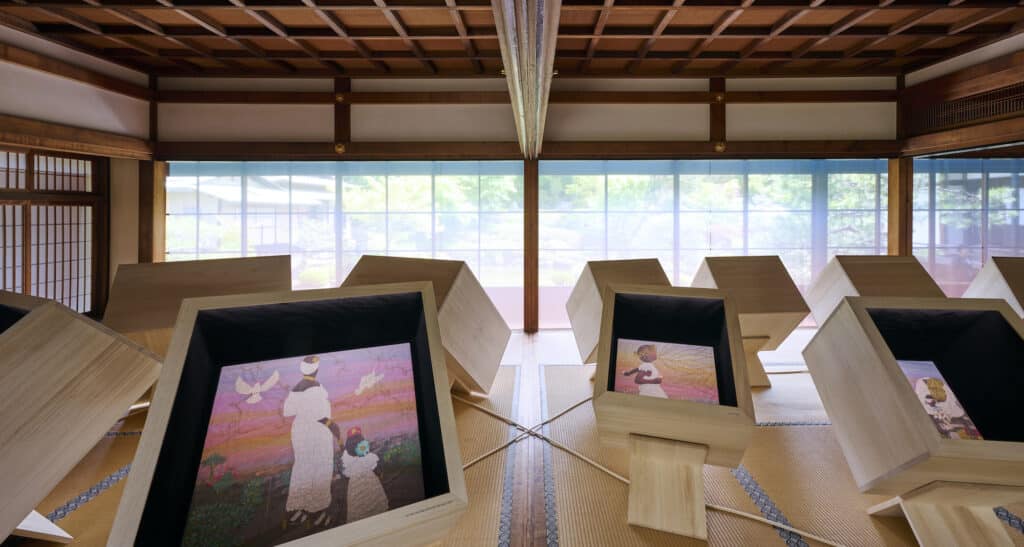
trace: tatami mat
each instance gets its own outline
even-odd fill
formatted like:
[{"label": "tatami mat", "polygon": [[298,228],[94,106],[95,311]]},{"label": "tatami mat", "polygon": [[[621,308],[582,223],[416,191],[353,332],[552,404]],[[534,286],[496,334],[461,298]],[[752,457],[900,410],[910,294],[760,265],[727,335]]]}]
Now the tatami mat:
[{"label": "tatami mat", "polygon": [[[509,457],[514,452],[503,450],[473,465],[465,471],[469,507],[442,545],[458,546],[479,545],[497,545],[502,512],[508,513],[512,508],[506,503],[505,488],[511,488],[511,483],[506,485],[506,472],[511,464]],[[468,405],[453,401],[463,464],[468,463],[479,456],[499,446],[510,438],[510,426]],[[513,416],[515,412],[516,395],[520,368],[516,366],[502,366],[488,397],[467,398],[475,403],[505,416]]]},{"label": "tatami mat", "polygon": [[[755,392],[755,404],[759,423],[739,468],[732,470],[705,465],[705,492],[708,503],[722,505],[763,516],[847,546],[916,546],[910,527],[903,518],[875,518],[867,515],[866,509],[886,498],[859,493],[808,374],[772,375],[773,388]],[[558,543],[563,546],[586,545],[690,545],[702,542],[629,526],[626,522],[628,486],[562,450],[552,448],[548,475],[558,502],[555,507]],[[592,405],[586,404],[550,424],[550,437],[622,474],[627,463],[623,454],[611,454],[599,445]],[[819,545],[813,540],[708,509],[709,545]],[[591,395],[593,366],[551,365],[544,367],[544,386],[547,415],[552,415]],[[1024,535],[1011,521],[1020,513],[1015,505],[1004,518],[1014,540],[1024,545]],[[591,518],[595,513],[608,516],[600,519]]]},{"label": "tatami mat", "polygon": [[[55,519],[57,523],[75,538],[71,545],[97,547],[104,546],[115,516],[130,465],[137,447],[144,415],[138,415],[118,424],[38,506],[38,511]],[[508,451],[500,451],[465,471],[467,490],[471,503],[444,545],[494,545],[498,543],[500,514],[511,510],[503,500]],[[500,445],[509,438],[509,426],[467,405],[454,401],[454,409],[462,457],[464,464]],[[472,398],[473,402],[505,415],[513,415],[520,368],[516,366],[502,366],[488,397]],[[34,546],[54,545],[47,542],[17,538],[10,542],[19,546]]]},{"label": "tatami mat", "polygon": [[[645,546],[705,545],[705,542],[643,528],[629,526],[626,521],[628,486],[562,450],[549,446],[551,467],[548,471],[554,488],[558,544],[564,546],[588,545]],[[610,454],[600,446],[596,432],[592,405],[586,404],[555,420],[549,427],[549,434],[555,440],[621,473],[625,464],[621,455]],[[553,415],[591,395],[590,376],[593,366],[544,366],[547,415]],[[710,543],[716,545],[762,545],[782,541],[775,530],[764,525],[724,513],[708,511],[708,526]],[[705,490],[709,502],[759,514],[758,508],[726,468],[705,466]]]}]

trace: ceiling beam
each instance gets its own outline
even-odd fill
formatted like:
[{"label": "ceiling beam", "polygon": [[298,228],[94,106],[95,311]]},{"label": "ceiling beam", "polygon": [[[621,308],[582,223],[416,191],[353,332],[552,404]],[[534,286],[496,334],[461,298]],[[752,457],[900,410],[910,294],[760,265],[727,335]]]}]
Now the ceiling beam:
[{"label": "ceiling beam", "polygon": [[467,28],[463,16],[456,8],[455,0],[444,0],[449,10],[450,16],[462,43],[467,53],[475,70],[479,73],[485,73],[484,65],[476,58],[478,52],[471,39],[469,38]]},{"label": "ceiling beam", "polygon": [[[904,2],[895,2],[881,7],[881,9],[907,10],[908,6],[916,9],[935,8],[972,11],[981,8],[999,8],[1007,5],[1007,0],[975,0],[951,5],[945,0],[915,0]],[[666,0],[631,0],[615,6],[615,10],[626,12],[640,10],[663,12],[669,4]],[[800,9],[809,7],[809,0],[772,0],[750,6],[751,10],[775,11],[781,9]],[[259,0],[259,10],[305,10],[304,2],[293,0]],[[437,10],[437,2],[425,2],[421,0],[394,0],[389,3],[390,9],[414,11],[419,10]],[[829,0],[819,6],[813,6],[822,11],[860,9],[866,8],[866,0]],[[219,9],[226,10],[243,10],[222,0],[187,0],[187,8],[191,10]],[[332,0],[325,9],[342,12],[366,10],[369,5],[367,1],[347,1]],[[590,1],[564,5],[562,11],[599,11],[605,9],[601,3]],[[733,9],[737,7],[737,0],[701,0],[697,3],[703,8]],[[473,11],[477,12],[490,11],[490,6],[479,1],[458,3],[454,9],[465,12]],[[79,0],[45,0],[46,6],[89,9]],[[0,7],[17,5],[16,0],[0,0]],[[147,8],[154,7],[151,0],[144,5],[132,5]],[[126,4],[128,0],[119,0],[119,4]]]},{"label": "ceiling beam", "polygon": [[326,23],[329,28],[340,38],[345,40],[368,62],[378,70],[385,73],[389,72],[390,70],[387,64],[381,61],[375,61],[371,60],[371,53],[366,46],[352,37],[350,31],[340,20],[335,14],[324,10],[319,7],[314,0],[303,0],[303,4],[308,7],[313,9],[315,14]]},{"label": "ceiling beam", "polygon": [[646,57],[656,42],[661,36],[668,25],[675,17],[685,0],[673,0],[672,8],[665,11],[652,33],[652,36],[646,40],[638,53],[638,59],[631,62],[626,68],[627,72],[632,73],[640,62]]},{"label": "ceiling beam", "polygon": [[593,28],[587,50],[587,58],[579,63],[578,72],[583,73],[587,71],[592,60],[596,52],[597,45],[604,32],[611,10],[614,5],[614,0],[604,0],[603,9],[599,12],[598,19]]},{"label": "ceiling beam", "polygon": [[437,73],[437,67],[433,62],[427,59],[422,49],[418,43],[411,39],[404,23],[399,15],[389,8],[384,0],[374,0],[375,5],[382,10],[383,15],[405,44],[422,63],[429,72],[433,74]]},{"label": "ceiling beam", "polygon": [[561,4],[561,0],[490,0],[499,38],[503,66],[514,114],[520,148],[525,158],[534,160],[541,153],[555,55]]}]

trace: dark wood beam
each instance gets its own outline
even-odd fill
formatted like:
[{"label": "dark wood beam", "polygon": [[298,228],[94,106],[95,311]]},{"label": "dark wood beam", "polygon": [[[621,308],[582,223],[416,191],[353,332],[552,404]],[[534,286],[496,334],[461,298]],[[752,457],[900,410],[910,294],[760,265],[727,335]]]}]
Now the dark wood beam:
[{"label": "dark wood beam", "polygon": [[53,58],[6,44],[0,43],[0,60],[20,65],[25,67],[81,82],[102,89],[144,100],[148,100],[151,95],[147,88]]},{"label": "dark wood beam", "polygon": [[389,67],[382,61],[375,61],[371,59],[371,53],[366,46],[352,37],[348,28],[342,23],[338,17],[331,12],[326,11],[322,9],[316,4],[315,0],[303,0],[303,4],[308,7],[314,9],[314,13],[340,38],[348,42],[359,55],[368,61],[379,71],[386,73],[390,71]]},{"label": "dark wood beam", "polygon": [[905,140],[902,151],[904,156],[915,156],[964,150],[986,146],[998,145],[1019,142],[1024,142],[1024,116],[1002,120],[916,136],[910,137]]},{"label": "dark wood beam", "polygon": [[347,148],[350,144],[351,138],[351,103],[350,99],[351,85],[351,80],[348,78],[334,78],[334,141],[336,145],[340,145]]},{"label": "dark wood beam", "polygon": [[152,158],[152,148],[146,140],[107,132],[29,119],[10,115],[0,114],[0,144],[80,154],[133,159],[147,160]]},{"label": "dark wood beam", "polygon": [[[775,158],[779,159],[897,157],[900,152],[900,142],[895,140],[828,140],[824,141],[730,141],[719,151],[711,141],[548,141],[539,159],[711,159]],[[261,161],[284,160],[337,160],[334,142],[161,142],[158,160],[248,160]],[[522,158],[517,142],[351,142],[345,153],[345,158],[353,160],[435,160],[450,159],[477,160]]]},{"label": "dark wood beam", "polygon": [[456,4],[455,0],[445,0],[445,3],[449,10],[450,16],[465,50],[467,55],[471,58],[471,62],[475,70],[480,73],[484,73],[484,67],[480,60],[475,58],[478,54],[477,50],[472,41],[468,35],[467,28],[462,14],[455,8]]}]

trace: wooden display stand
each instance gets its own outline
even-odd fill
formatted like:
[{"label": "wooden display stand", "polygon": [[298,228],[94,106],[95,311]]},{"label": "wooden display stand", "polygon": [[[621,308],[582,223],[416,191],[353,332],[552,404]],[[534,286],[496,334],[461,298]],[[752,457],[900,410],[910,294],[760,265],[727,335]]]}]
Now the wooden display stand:
[{"label": "wooden display stand", "polygon": [[[152,504],[167,510],[165,495],[184,495],[177,483],[190,464],[183,458],[164,458],[160,455],[170,447],[195,439],[170,436],[184,430],[194,434],[195,417],[183,416],[182,408],[192,408],[205,386],[198,385],[192,390],[179,390],[180,383],[210,375],[204,367],[219,368],[211,357],[209,339],[231,339],[252,334],[268,342],[263,347],[294,354],[296,333],[276,324],[272,317],[284,318],[287,325],[308,320],[312,324],[356,324],[345,331],[316,331],[304,344],[304,350],[319,354],[315,346],[344,347],[359,341],[352,337],[370,336],[395,325],[400,337],[411,331],[410,346],[424,348],[427,355],[417,385],[418,413],[434,414],[435,425],[420,440],[433,451],[433,457],[423,457],[434,477],[443,481],[444,491],[431,497],[294,540],[288,544],[317,545],[420,545],[438,541],[446,535],[466,510],[468,500],[451,399],[448,395],[447,367],[431,365],[444,362],[433,292],[429,283],[418,282],[302,291],[221,296],[184,300],[149,414],[108,541],[108,546],[150,544],[155,536],[166,542],[164,532],[180,533],[164,514],[151,515]],[[211,334],[198,320],[200,314],[210,311],[232,318]],[[306,333],[316,327],[305,325],[296,328]],[[175,508],[180,506],[181,498],[174,498]],[[334,332],[342,343],[326,332]],[[403,315],[393,323],[396,312]],[[391,299],[373,301],[377,296]],[[194,480],[194,466],[189,480]]]},{"label": "wooden display stand", "polygon": [[[32,310],[50,301],[46,299],[7,291],[0,291],[0,333],[4,332],[23,318]],[[38,539],[60,543],[68,543],[73,539],[69,534],[36,511],[32,511],[11,533],[12,535],[34,539]]]},{"label": "wooden display stand", "polygon": [[474,392],[488,393],[495,379],[505,350],[512,332],[466,263],[462,261],[363,255],[343,282],[342,287],[404,282],[431,281],[435,292],[442,343],[446,352],[449,380],[455,390],[464,393]]},{"label": "wooden display stand", "polygon": [[869,508],[867,513],[880,517],[903,517],[907,519],[919,543],[923,546],[943,546],[978,545],[1011,547],[1019,544],[1011,537],[1006,525],[996,516],[993,508],[1024,501],[1024,488],[937,481],[908,493]]},{"label": "wooden display stand", "polygon": [[13,532],[67,542],[46,518],[32,512],[35,507],[95,445],[124,412],[156,379],[160,366],[157,357],[123,337],[55,302],[40,304],[0,335],[0,493],[0,538]]},{"label": "wooden display stand", "polygon": [[964,293],[963,298],[996,298],[1005,300],[1018,315],[1024,316],[1024,262],[1024,258],[1016,257],[991,257],[986,263]]},{"label": "wooden display stand", "polygon": [[146,347],[161,357],[165,356],[176,319],[183,299],[209,296],[284,291],[291,289],[291,256],[277,256],[135,264],[122,264],[117,268],[103,320],[105,325]]},{"label": "wooden display stand", "polygon": [[[1019,358],[1024,352],[1024,323],[1004,301],[983,299],[849,297],[838,306],[805,349],[804,356],[855,481],[862,492],[897,496],[869,510],[874,515],[891,515],[902,509],[922,545],[999,544],[980,539],[996,529],[992,509],[1004,502],[1024,500],[1024,438],[1019,429],[998,420],[1001,415],[1019,417],[1019,394],[1012,391],[1022,380]],[[951,438],[941,435],[897,363],[897,359],[936,361],[945,380],[976,423],[986,440]],[[955,540],[969,533],[972,539],[964,543]]]},{"label": "wooden display stand", "polygon": [[769,387],[771,383],[758,356],[759,351],[776,349],[809,313],[809,309],[792,279],[778,256],[742,256],[738,257],[706,257],[700,266],[692,283],[692,287],[715,288],[727,291],[738,311],[748,376],[752,387]]},{"label": "wooden display stand", "polygon": [[817,323],[821,325],[841,302],[844,297],[852,296],[905,297],[940,298],[946,296],[916,258],[911,256],[836,255],[825,267],[807,290],[806,300]]},{"label": "wooden display stand", "polygon": [[593,363],[597,358],[597,350],[600,333],[604,292],[608,284],[652,285],[669,287],[671,284],[659,261],[653,258],[643,259],[592,261],[587,262],[566,303],[566,309],[582,363]]},{"label": "wooden display stand", "polygon": [[[686,288],[622,285],[609,285],[606,290],[594,387],[594,408],[601,442],[605,447],[628,455],[630,480],[628,522],[635,525],[707,540],[703,479],[703,464],[737,467],[753,433],[754,411],[739,334],[739,322],[731,301],[720,291]],[[624,316],[629,308],[647,313],[652,310],[644,304],[650,296],[661,302],[670,302],[679,312],[661,323],[678,333],[694,332],[697,328],[714,329],[718,353],[731,362],[717,364],[723,367],[734,391],[735,404],[710,404],[692,401],[652,397],[614,391],[612,377],[615,373],[611,358],[613,342],[619,337],[615,318],[617,305]],[[700,309],[691,314],[686,311],[690,305]]]}]

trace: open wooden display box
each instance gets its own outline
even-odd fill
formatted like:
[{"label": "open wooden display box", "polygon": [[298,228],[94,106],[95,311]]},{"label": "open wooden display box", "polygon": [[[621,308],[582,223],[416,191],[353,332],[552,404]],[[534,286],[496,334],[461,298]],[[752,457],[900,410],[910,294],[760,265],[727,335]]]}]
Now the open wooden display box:
[{"label": "open wooden display box", "polygon": [[[992,544],[1012,544],[992,508],[1015,501],[1024,501],[1024,428],[1021,424],[1021,393],[1024,388],[1024,324],[1003,300],[974,299],[850,297],[844,300],[804,350],[805,359],[857,485],[863,492],[895,495],[894,499],[868,510],[879,517],[904,513],[919,540],[925,545],[961,541],[976,543],[979,533],[1002,539]],[[938,371],[914,379],[913,363],[922,363]],[[974,426],[964,428],[964,411]],[[972,438],[975,426],[982,439]]]},{"label": "open wooden display box", "polygon": [[990,257],[964,293],[963,298],[996,298],[1005,300],[1019,316],[1024,316],[1024,257]]},{"label": "open wooden display box", "polygon": [[182,301],[186,298],[266,292],[286,291],[291,289],[291,257],[287,255],[274,256],[130,264],[122,264],[117,267],[103,319],[105,325],[146,347],[161,357],[165,357]]},{"label": "open wooden display box", "polygon": [[493,385],[506,347],[511,336],[511,330],[467,264],[463,261],[363,255],[343,282],[342,287],[391,283],[431,281],[433,285],[438,306],[437,311],[441,340],[446,357],[450,387],[461,393],[488,393]]},{"label": "open wooden display box", "polygon": [[587,262],[566,303],[566,310],[582,363],[596,363],[606,287],[610,284],[652,285],[670,287],[670,282],[658,259],[654,258],[640,259],[608,260]]},{"label": "open wooden display box", "polygon": [[806,291],[806,300],[817,323],[822,325],[845,297],[856,296],[942,298],[946,296],[915,256],[838,255],[832,258]]},{"label": "open wooden display box", "polygon": [[60,542],[70,542],[72,537],[34,510],[43,499],[103,437],[156,378],[161,367],[157,357],[120,335],[56,302],[24,295],[0,292],[0,453],[0,493],[0,539],[10,534]]},{"label": "open wooden display box", "polygon": [[[608,285],[606,292],[594,388],[594,406],[600,439],[607,448],[628,454],[630,479],[628,523],[707,540],[706,514],[702,470],[704,464],[737,467],[753,434],[754,413],[736,312],[731,301],[719,290],[630,285]],[[621,340],[672,345],[683,344],[712,348],[717,404],[672,398],[653,397],[616,390],[617,352]]]},{"label": "open wooden display box", "polygon": [[694,277],[692,286],[726,291],[737,310],[748,376],[752,387],[769,387],[771,384],[758,355],[759,351],[776,349],[803,320],[810,311],[793,280],[778,256],[734,256],[730,257],[706,257]]},{"label": "open wooden display box", "polygon": [[[442,538],[466,509],[467,498],[432,289],[426,282],[321,290],[185,299],[110,537],[108,546],[179,543],[193,524],[193,539],[222,526],[216,519],[230,517],[218,511],[202,512],[221,498],[197,498],[201,493],[217,495],[214,473],[206,449],[216,450],[221,466],[231,470],[231,483],[255,484],[252,495],[266,499],[243,524],[223,524],[238,534],[263,534],[263,541],[296,546],[422,544]],[[351,462],[394,446],[405,450],[407,442],[414,442],[418,457],[408,470],[418,482],[398,504],[390,486],[377,486],[386,503],[375,511],[364,511],[337,492],[343,475],[351,489],[363,464],[390,465],[385,458]],[[273,430],[260,429],[257,438],[241,426],[226,438],[213,424],[235,408],[239,425],[249,418],[247,403],[258,413],[272,415]],[[319,454],[325,437],[338,446],[331,450],[335,470],[308,478],[309,454]],[[399,417],[413,432],[397,440],[381,420],[395,425]],[[261,464],[266,443],[289,448]],[[318,515],[306,505],[322,498],[326,489],[332,493]],[[244,488],[237,506],[247,508]],[[300,451],[307,458],[300,468],[297,455]],[[303,428],[297,425],[303,412]]]}]

